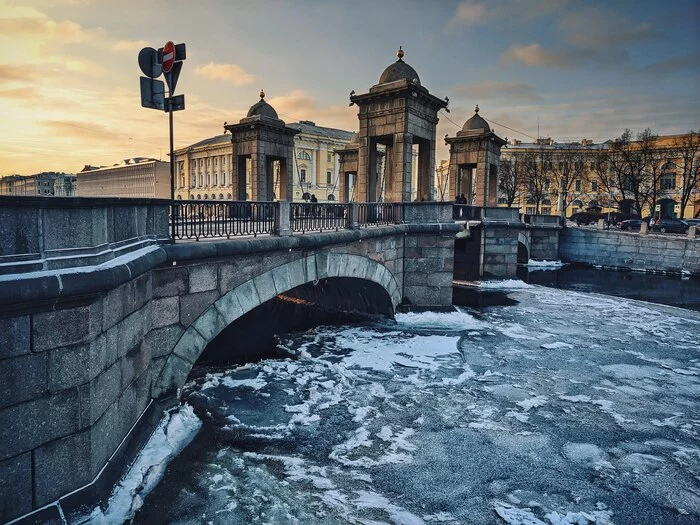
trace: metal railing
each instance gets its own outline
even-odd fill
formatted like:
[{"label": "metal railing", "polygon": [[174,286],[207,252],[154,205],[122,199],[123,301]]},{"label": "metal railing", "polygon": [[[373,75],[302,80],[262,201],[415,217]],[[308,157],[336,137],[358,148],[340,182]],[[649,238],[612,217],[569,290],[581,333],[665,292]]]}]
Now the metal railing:
[{"label": "metal railing", "polygon": [[193,239],[198,240],[202,238],[245,236],[274,233],[277,216],[279,209],[275,202],[235,201],[191,201],[175,201],[174,205],[171,210],[171,219],[175,225],[175,239]]},{"label": "metal railing", "polygon": [[358,211],[358,216],[356,222],[359,227],[400,224],[403,220],[403,207],[402,203],[360,203],[355,206]]},{"label": "metal railing", "polygon": [[461,204],[453,204],[453,220],[481,220],[481,207]]},{"label": "metal railing", "polygon": [[344,229],[349,227],[350,205],[334,203],[333,204],[321,203],[290,203],[290,227],[292,232],[319,231],[323,231]]}]

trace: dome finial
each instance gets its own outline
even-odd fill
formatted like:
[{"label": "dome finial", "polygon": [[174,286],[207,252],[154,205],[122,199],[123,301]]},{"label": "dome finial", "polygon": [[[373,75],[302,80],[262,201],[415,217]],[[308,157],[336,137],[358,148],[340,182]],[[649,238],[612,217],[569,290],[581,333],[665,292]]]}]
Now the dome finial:
[{"label": "dome finial", "polygon": [[478,103],[475,107],[475,111],[474,109],[475,113],[479,114],[477,113],[479,113],[479,108]]},{"label": "dome finial", "polygon": [[404,50],[403,52],[402,46],[400,46],[398,51],[397,52],[397,56],[399,61],[401,61],[404,55]]},{"label": "dome finial", "polygon": [[259,95],[262,101],[263,98],[264,100],[265,95],[264,91],[262,88]]}]

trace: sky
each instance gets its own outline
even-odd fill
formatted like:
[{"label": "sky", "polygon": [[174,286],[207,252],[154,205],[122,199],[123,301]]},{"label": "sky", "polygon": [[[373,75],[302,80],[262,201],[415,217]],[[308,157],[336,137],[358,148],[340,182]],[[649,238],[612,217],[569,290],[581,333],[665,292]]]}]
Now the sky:
[{"label": "sky", "polygon": [[187,109],[174,114],[175,148],[223,133],[223,122],[237,122],[258,99],[260,88],[284,121],[312,120],[319,125],[357,131],[357,107],[348,105],[349,92],[366,93],[395,59],[400,44],[405,51],[404,61],[417,69],[422,85],[439,98],[449,97],[449,113],[439,113],[437,160],[449,157],[441,137],[456,134],[477,104],[498,135],[530,142],[539,135],[564,142],[586,138],[599,142],[619,136],[627,127],[638,133],[648,127],[660,135],[700,129],[700,3],[696,0],[643,1],[519,0],[422,1],[418,0],[295,1],[179,0],[0,0],[0,176],[48,171],[78,172],[85,164],[109,165],[137,155],[168,159],[168,122],[166,113],[140,107],[138,52],[143,47],[161,48],[168,40],[187,43],[187,54],[176,92],[185,95]]}]

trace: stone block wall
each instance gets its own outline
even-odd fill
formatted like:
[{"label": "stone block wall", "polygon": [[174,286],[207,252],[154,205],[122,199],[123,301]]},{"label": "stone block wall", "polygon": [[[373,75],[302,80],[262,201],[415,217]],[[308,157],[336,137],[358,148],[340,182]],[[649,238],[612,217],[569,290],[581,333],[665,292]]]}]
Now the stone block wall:
[{"label": "stone block wall", "polygon": [[686,236],[657,234],[642,235],[638,233],[580,228],[566,228],[561,232],[559,254],[562,261],[605,266],[673,272],[688,272],[693,275],[700,275],[700,239],[693,239]]},{"label": "stone block wall", "polygon": [[49,504],[71,491],[93,481],[149,404],[151,375],[149,347],[143,340],[151,327],[152,309],[151,303],[152,275],[147,273],[115,289],[99,299],[15,317],[0,318],[0,374],[3,378],[0,405],[0,477],[0,519],[4,521]]},{"label": "stone block wall", "polygon": [[530,251],[529,255],[531,259],[542,260],[559,260],[559,240],[561,228],[542,227],[542,228],[533,227],[530,231]]},{"label": "stone block wall", "polygon": [[481,238],[480,273],[482,277],[494,277],[501,278],[512,277],[516,276],[517,265],[519,234],[525,229],[525,225],[502,224],[490,223],[484,226]]}]

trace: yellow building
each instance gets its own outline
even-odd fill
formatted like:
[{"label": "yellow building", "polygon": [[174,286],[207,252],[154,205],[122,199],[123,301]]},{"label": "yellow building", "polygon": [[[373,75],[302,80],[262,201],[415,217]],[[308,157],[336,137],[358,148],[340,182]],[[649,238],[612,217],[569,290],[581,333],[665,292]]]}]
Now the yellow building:
[{"label": "yellow building", "polygon": [[78,197],[116,197],[139,198],[170,198],[170,163],[148,158],[138,157],[125,160],[120,164],[106,167],[97,167],[87,166],[77,174]]},{"label": "yellow building", "polygon": [[[295,160],[293,168],[294,184],[294,200],[303,200],[304,194],[315,195],[319,202],[337,200],[339,176],[338,157],[334,150],[344,147],[350,140],[352,133],[347,131],[319,126],[309,120],[286,125],[301,132],[294,137],[295,145]],[[175,151],[176,175],[175,198],[185,200],[231,200],[233,193],[231,173],[232,153],[231,135],[224,134],[209,138]],[[279,195],[278,185],[280,180],[275,176],[275,195]],[[250,177],[247,177],[248,183],[247,191],[250,195]],[[250,171],[250,160],[246,168]]]},{"label": "yellow building", "polygon": [[[509,170],[518,172],[520,184],[513,206],[520,208],[521,213],[561,215],[563,207],[566,218],[579,211],[593,210],[605,212],[620,211],[645,216],[649,215],[679,217],[681,212],[681,199],[684,186],[689,196],[682,218],[698,217],[700,213],[700,188],[697,172],[700,161],[700,147],[683,147],[683,143],[699,140],[697,134],[679,134],[655,137],[649,141],[646,157],[637,159],[638,178],[643,177],[645,182],[639,183],[643,196],[633,195],[633,183],[627,188],[624,181],[625,162],[615,162],[615,155],[622,159],[627,152],[633,154],[645,147],[640,141],[631,141],[623,147],[617,142],[610,140],[603,143],[595,143],[585,139],[577,143],[558,143],[547,137],[530,144],[514,140],[501,150],[499,177],[505,177]],[[506,195],[501,191],[498,205],[507,205]],[[630,198],[623,198],[627,189]]]}]

